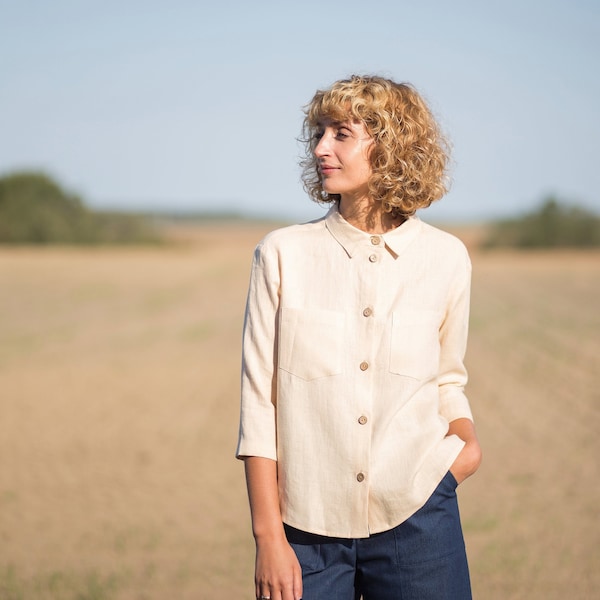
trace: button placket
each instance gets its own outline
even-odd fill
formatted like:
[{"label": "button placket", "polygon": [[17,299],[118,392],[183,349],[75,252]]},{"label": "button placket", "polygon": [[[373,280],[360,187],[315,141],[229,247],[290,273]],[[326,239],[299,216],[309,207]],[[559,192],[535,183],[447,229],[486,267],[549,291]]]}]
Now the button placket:
[{"label": "button placket", "polygon": [[364,244],[361,259],[364,278],[372,284],[363,288],[356,317],[361,320],[357,324],[360,338],[364,343],[363,352],[366,359],[359,362],[358,366],[361,372],[359,379],[357,391],[361,399],[360,403],[355,407],[354,422],[357,429],[357,437],[356,460],[354,474],[355,480],[361,487],[356,489],[358,494],[368,494],[369,483],[367,470],[360,470],[367,466],[369,462],[372,432],[371,420],[372,414],[372,397],[374,393],[374,384],[373,379],[376,374],[374,369],[377,351],[373,340],[379,338],[378,332],[382,325],[376,317],[379,298],[377,292],[383,276],[382,268],[385,261],[385,244],[383,238],[377,235],[373,235],[366,239],[368,246]]}]

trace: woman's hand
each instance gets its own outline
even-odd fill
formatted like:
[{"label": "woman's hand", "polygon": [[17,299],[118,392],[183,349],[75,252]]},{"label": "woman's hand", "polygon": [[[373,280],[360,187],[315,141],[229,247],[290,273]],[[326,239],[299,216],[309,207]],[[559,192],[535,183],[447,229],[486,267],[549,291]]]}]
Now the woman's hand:
[{"label": "woman's hand", "polygon": [[465,442],[465,445],[458,456],[450,467],[450,471],[460,485],[463,481],[468,477],[475,473],[481,464],[482,454],[473,423],[470,419],[462,418],[450,422],[447,436],[455,434]]},{"label": "woman's hand", "polygon": [[302,581],[301,568],[296,555],[285,537],[274,540],[256,540],[256,564],[255,573],[256,595],[257,599],[262,597],[274,600],[302,600]]}]

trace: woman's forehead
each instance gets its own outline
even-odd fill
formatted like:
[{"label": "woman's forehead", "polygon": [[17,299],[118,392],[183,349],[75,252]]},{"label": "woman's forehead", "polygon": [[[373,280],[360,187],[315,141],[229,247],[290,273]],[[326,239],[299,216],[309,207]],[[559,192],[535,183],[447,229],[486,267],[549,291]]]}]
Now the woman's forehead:
[{"label": "woman's forehead", "polygon": [[322,116],[317,119],[315,125],[320,128],[331,127],[342,127],[340,126],[348,127],[354,129],[360,129],[364,127],[364,123],[360,119],[353,118],[349,115],[345,115],[343,118],[339,118],[326,116]]},{"label": "woman's forehead", "polygon": [[343,119],[327,116],[322,116],[317,119],[316,124],[317,126],[321,127],[334,126],[338,126],[349,123],[349,120]]}]

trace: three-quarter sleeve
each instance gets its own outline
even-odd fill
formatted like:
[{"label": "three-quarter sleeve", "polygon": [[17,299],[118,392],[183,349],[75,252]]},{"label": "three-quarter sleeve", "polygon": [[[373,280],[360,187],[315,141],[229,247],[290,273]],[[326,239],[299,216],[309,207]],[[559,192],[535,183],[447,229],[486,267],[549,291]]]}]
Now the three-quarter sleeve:
[{"label": "three-quarter sleeve", "polygon": [[279,275],[276,257],[269,258],[269,254],[262,243],[256,247],[252,267],[243,330],[240,424],[238,446],[236,452],[236,457],[258,456],[277,460],[276,433],[276,395],[277,319],[279,296]]},{"label": "three-quarter sleeve", "polygon": [[471,263],[465,248],[461,258],[457,264],[450,291],[444,319],[440,331],[440,362],[438,379],[440,402],[440,414],[449,422],[459,418],[466,418],[473,419],[469,403],[464,391],[467,380],[467,373],[464,363],[464,358],[467,344],[470,301]]}]

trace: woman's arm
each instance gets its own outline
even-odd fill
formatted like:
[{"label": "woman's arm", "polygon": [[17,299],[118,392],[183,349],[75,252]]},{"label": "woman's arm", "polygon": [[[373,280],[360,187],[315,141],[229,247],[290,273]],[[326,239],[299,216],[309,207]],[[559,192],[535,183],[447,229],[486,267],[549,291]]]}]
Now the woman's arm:
[{"label": "woman's arm", "polygon": [[465,445],[456,459],[449,469],[459,484],[463,482],[468,477],[476,472],[482,460],[482,454],[473,422],[469,419],[465,418],[460,418],[450,422],[447,435],[456,435],[464,441]]},{"label": "woman's arm", "polygon": [[246,308],[243,340],[240,433],[236,457],[244,459],[253,530],[256,545],[255,588],[257,598],[264,597],[274,600],[299,600],[302,595],[301,568],[294,552],[286,538],[281,515],[278,489],[275,399],[276,390],[277,314],[279,303],[279,263],[276,252],[264,241],[256,247],[252,268]]},{"label": "woman's arm", "polygon": [[462,247],[462,258],[457,263],[445,318],[440,333],[440,373],[438,379],[440,387],[440,413],[449,423],[447,435],[456,435],[466,443],[449,470],[460,484],[478,469],[481,462],[482,454],[476,433],[468,400],[464,393],[464,387],[467,381],[467,374],[464,364],[468,333],[471,273],[471,263],[466,249]]},{"label": "woman's arm", "polygon": [[251,456],[244,459],[253,530],[256,546],[256,558],[255,575],[256,597],[269,597],[273,600],[300,600],[302,596],[302,587],[301,568],[294,552],[286,539],[279,504],[277,477],[277,463],[271,459]]}]

